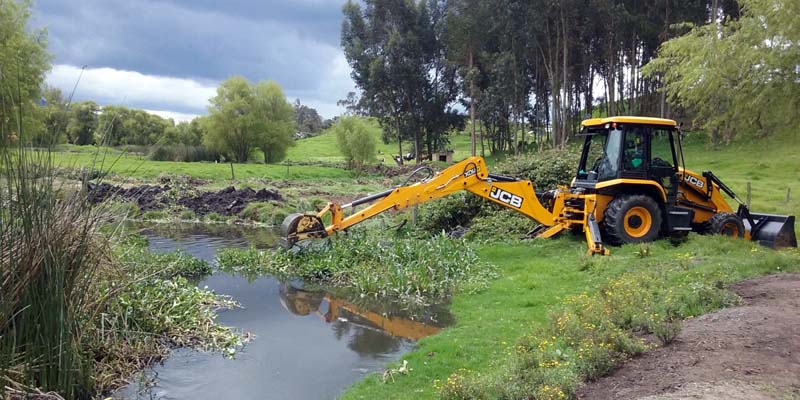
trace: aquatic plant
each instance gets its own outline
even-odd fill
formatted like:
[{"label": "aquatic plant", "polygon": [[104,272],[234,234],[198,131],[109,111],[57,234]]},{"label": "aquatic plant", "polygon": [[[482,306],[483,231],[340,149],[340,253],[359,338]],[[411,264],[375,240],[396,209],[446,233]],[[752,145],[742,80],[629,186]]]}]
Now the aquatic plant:
[{"label": "aquatic plant", "polygon": [[438,235],[426,240],[401,238],[383,239],[378,236],[362,233],[353,233],[330,240],[326,246],[309,248],[296,252],[250,249],[227,249],[218,255],[217,264],[222,270],[251,276],[267,274],[283,278],[298,277],[317,284],[349,288],[366,295],[395,296],[410,298],[443,298],[457,291],[475,291],[484,288],[496,275],[495,267],[482,261],[465,241]]}]

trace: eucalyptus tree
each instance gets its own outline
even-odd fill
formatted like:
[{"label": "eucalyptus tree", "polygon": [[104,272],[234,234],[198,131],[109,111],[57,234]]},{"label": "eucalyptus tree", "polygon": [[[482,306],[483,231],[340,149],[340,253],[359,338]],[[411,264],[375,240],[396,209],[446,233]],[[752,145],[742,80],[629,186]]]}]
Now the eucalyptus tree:
[{"label": "eucalyptus tree", "polygon": [[454,67],[445,59],[446,49],[442,45],[444,11],[445,3],[440,1],[388,0],[365,0],[363,8],[358,2],[348,1],[343,8],[344,16],[341,40],[345,55],[352,69],[351,76],[362,93],[360,104],[372,115],[378,118],[383,129],[397,141],[399,154],[403,154],[402,141],[411,139],[414,143],[414,152],[420,161],[424,141],[427,145],[429,158],[436,142],[446,130],[441,128],[441,121],[445,121],[449,106],[453,101],[457,92],[454,77]]}]

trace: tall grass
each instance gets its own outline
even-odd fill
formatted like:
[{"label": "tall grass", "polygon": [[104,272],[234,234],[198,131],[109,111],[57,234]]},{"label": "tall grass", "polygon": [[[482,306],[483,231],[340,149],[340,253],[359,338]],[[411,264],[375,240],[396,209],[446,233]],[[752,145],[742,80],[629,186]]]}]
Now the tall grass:
[{"label": "tall grass", "polygon": [[69,193],[59,188],[53,178],[53,166],[48,152],[33,152],[24,146],[0,146],[0,203],[2,207],[0,213],[0,384],[16,390],[27,391],[38,389],[57,391],[67,397],[84,397],[91,389],[91,365],[87,365],[81,353],[81,338],[87,329],[87,324],[102,306],[103,299],[91,294],[98,292],[92,289],[109,253],[109,244],[99,234],[98,230],[104,218],[102,214],[89,206],[81,191]]}]

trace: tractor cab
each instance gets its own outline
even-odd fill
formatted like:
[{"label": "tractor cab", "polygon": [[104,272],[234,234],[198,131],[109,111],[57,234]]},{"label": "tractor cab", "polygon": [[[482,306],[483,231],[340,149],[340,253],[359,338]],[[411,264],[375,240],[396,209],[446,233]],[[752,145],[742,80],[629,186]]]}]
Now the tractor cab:
[{"label": "tractor cab", "polygon": [[606,187],[610,184],[626,183],[618,180],[644,180],[656,182],[669,197],[675,196],[677,190],[679,157],[680,152],[676,145],[677,130],[675,121],[666,119],[635,117],[613,117],[601,119],[591,119],[583,121],[580,135],[585,137],[578,171],[573,186],[594,190],[598,185]]}]

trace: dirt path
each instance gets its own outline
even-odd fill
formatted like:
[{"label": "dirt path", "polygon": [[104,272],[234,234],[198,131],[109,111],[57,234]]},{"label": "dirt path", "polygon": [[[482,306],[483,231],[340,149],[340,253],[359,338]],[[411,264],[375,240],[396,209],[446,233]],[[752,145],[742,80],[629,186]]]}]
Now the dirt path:
[{"label": "dirt path", "polygon": [[581,399],[780,399],[800,399],[800,274],[777,274],[741,282],[731,288],[745,300],[743,306],[723,310],[686,321],[683,331],[672,345],[650,351],[624,365],[613,374],[583,387],[577,396]]}]

